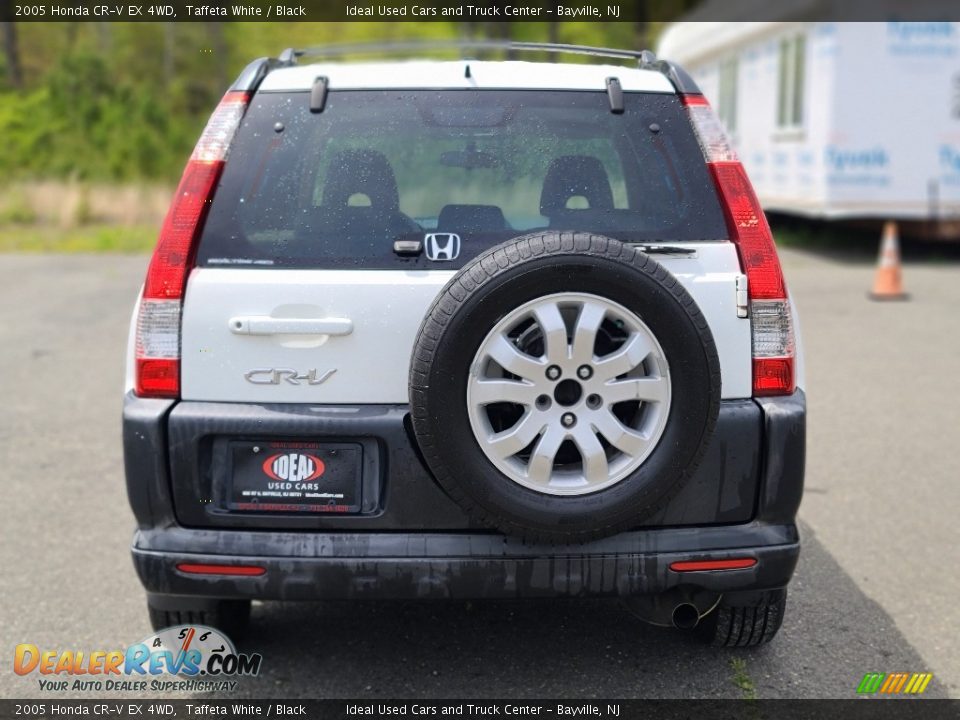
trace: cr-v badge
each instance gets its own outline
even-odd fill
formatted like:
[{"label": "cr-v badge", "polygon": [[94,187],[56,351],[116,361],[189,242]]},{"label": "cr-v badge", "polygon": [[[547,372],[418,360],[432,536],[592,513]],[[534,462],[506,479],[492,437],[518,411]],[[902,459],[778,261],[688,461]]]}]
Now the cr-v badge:
[{"label": "cr-v badge", "polygon": [[245,379],[252,384],[265,385],[278,385],[284,381],[293,385],[319,385],[326,381],[335,373],[337,369],[330,369],[320,375],[315,368],[302,373],[290,368],[257,368],[249,371],[244,375]]},{"label": "cr-v badge", "polygon": [[460,253],[460,236],[454,233],[431,233],[425,235],[425,253],[428,259],[434,261],[440,260],[445,261],[451,261],[457,258]]}]

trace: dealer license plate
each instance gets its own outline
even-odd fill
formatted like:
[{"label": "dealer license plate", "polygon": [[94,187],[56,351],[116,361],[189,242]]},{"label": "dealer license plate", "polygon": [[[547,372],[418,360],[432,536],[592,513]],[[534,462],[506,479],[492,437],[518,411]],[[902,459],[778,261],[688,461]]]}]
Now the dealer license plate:
[{"label": "dealer license plate", "polygon": [[359,444],[271,440],[260,442],[231,442],[231,459],[230,484],[227,495],[227,506],[230,510],[263,512],[356,513],[360,511],[362,448]]}]

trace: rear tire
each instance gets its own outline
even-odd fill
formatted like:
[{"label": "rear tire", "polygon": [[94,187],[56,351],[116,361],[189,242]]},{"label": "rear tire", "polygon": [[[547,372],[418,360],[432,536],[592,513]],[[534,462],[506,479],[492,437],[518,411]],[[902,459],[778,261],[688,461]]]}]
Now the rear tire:
[{"label": "rear tire", "polygon": [[159,631],[172,626],[193,624],[209,626],[221,631],[235,641],[240,639],[248,628],[251,605],[250,600],[217,600],[204,609],[186,608],[161,609],[148,604],[149,618],[154,631]]},{"label": "rear tire", "polygon": [[706,643],[716,647],[748,647],[762,645],[768,643],[774,638],[781,627],[785,612],[787,595],[786,590],[778,590],[765,593],[755,605],[727,605],[722,603],[700,623],[697,629],[700,636]]}]

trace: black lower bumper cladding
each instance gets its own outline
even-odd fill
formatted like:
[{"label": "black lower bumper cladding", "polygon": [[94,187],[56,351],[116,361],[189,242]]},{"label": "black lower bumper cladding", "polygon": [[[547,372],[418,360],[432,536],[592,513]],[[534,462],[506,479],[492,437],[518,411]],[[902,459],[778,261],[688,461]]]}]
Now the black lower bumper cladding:
[{"label": "black lower bumper cladding", "polygon": [[[128,488],[139,526],[132,546],[135,567],[153,603],[163,597],[250,598],[293,600],[366,598],[489,598],[607,596],[659,593],[683,585],[721,593],[775,589],[788,584],[800,551],[795,518],[802,493],[805,425],[805,398],[800,390],[791,397],[741,401],[753,409],[736,406],[729,426],[742,431],[741,421],[755,427],[756,450],[752,455],[757,482],[750,518],[743,522],[647,527],[588,543],[568,546],[530,544],[468,524],[448,530],[425,530],[406,509],[406,530],[363,529],[364,518],[352,518],[352,526],[320,525],[311,530],[250,527],[188,527],[179,521],[171,489],[167,445],[176,465],[176,454],[212,447],[175,429],[175,441],[168,440],[172,402],[128,398],[123,418]],[[750,567],[717,571],[678,572],[670,566],[680,561],[754,558]],[[726,458],[745,449],[718,430],[724,448],[711,471],[715,476]],[[377,410],[374,427],[402,424],[403,408]],[[241,565],[255,569],[248,575],[202,573],[202,566]],[[411,448],[390,447],[380,460],[391,466]],[[421,478],[433,503],[439,490]],[[228,423],[219,422],[215,432],[232,432]],[[251,421],[251,406],[244,406],[245,423]],[[263,409],[263,414],[277,417],[276,411]]]},{"label": "black lower bumper cladding", "polygon": [[[498,535],[375,534],[291,536],[275,534],[263,539],[259,533],[241,533],[224,552],[216,531],[192,544],[189,530],[175,538],[196,551],[150,550],[148,535],[137,533],[132,554],[141,580],[149,593],[292,600],[381,598],[404,599],[556,597],[655,594],[686,583],[715,592],[780,588],[787,584],[797,561],[800,546],[793,526],[746,527],[626,533],[611,539],[574,547],[516,545]],[[678,572],[669,569],[672,563],[708,558],[712,560],[749,557],[758,561],[752,567],[735,570]],[[238,576],[217,574],[201,575],[177,569],[187,563],[198,566],[237,563],[263,570],[262,574]],[[755,542],[751,545],[741,544],[748,538]],[[208,553],[199,549],[211,544]]]}]

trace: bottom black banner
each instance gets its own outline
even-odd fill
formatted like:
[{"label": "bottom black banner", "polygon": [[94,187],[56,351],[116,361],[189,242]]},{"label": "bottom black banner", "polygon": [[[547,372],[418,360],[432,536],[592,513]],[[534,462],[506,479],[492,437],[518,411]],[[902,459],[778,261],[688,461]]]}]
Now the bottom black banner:
[{"label": "bottom black banner", "polygon": [[845,720],[933,720],[960,718],[960,701],[916,698],[886,699],[864,699],[852,700],[499,700],[285,700],[281,699],[221,700],[106,699],[102,700],[0,700],[0,717],[40,720],[60,720],[79,717],[109,718],[113,720],[153,720],[160,717],[190,720],[213,718],[277,718],[281,720],[346,720],[369,717],[438,718],[488,718],[492,717],[609,720],[644,718],[698,720],[796,720],[838,718]]}]

